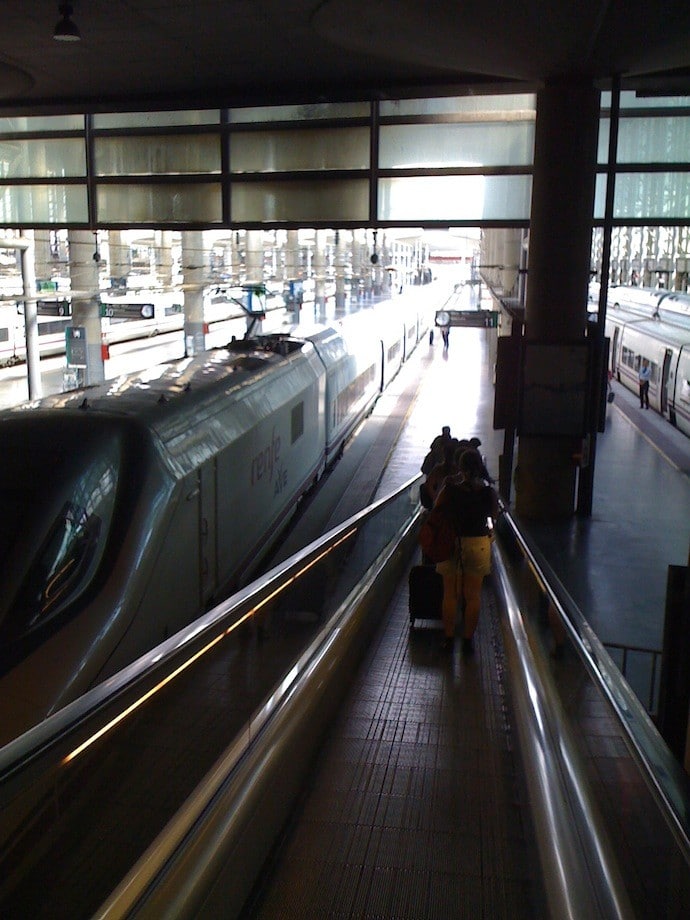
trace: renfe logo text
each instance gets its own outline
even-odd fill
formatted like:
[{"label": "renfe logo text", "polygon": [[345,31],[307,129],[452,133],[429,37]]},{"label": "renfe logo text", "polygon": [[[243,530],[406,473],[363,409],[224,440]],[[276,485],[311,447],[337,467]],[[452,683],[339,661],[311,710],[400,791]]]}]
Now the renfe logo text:
[{"label": "renfe logo text", "polygon": [[251,472],[251,482],[252,486],[267,475],[271,482],[273,478],[274,469],[277,470],[280,457],[280,453],[281,441],[280,436],[275,434],[275,429],[273,429],[270,443],[255,456],[252,461]]}]

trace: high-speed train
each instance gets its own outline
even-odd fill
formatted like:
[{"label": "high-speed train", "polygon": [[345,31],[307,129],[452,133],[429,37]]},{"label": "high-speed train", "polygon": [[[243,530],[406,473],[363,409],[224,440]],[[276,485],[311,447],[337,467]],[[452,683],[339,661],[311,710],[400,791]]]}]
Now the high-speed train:
[{"label": "high-speed train", "polygon": [[610,339],[609,370],[621,383],[634,392],[639,390],[638,371],[643,358],[648,358],[651,370],[649,393],[650,407],[663,415],[680,430],[690,437],[690,323],[681,319],[671,322],[619,308],[607,310],[605,332]]},{"label": "high-speed train", "polygon": [[0,740],[2,745],[183,627],[249,577],[302,496],[338,456],[343,445],[428,328],[429,318],[399,301],[396,313],[372,321],[373,311],[351,316],[351,321],[291,334],[259,336],[86,389],[44,398],[0,413],[0,491],[3,512],[0,519]]}]

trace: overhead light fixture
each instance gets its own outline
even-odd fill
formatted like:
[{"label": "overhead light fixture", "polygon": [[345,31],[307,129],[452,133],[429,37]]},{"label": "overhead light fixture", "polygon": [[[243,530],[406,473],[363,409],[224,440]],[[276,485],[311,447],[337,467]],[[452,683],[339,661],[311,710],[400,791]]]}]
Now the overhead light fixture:
[{"label": "overhead light fixture", "polygon": [[79,41],[81,37],[80,31],[71,18],[74,9],[70,3],[61,3],[59,6],[59,11],[62,17],[56,25],[53,35],[54,40],[64,42],[72,42]]}]

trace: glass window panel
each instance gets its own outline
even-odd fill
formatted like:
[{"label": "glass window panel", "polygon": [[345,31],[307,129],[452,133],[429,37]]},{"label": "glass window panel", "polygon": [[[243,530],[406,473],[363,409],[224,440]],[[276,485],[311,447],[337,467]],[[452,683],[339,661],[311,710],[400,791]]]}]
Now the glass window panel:
[{"label": "glass window panel", "polygon": [[690,162],[690,117],[682,116],[669,117],[660,116],[651,118],[626,118],[620,119],[617,158],[618,163],[651,163]]},{"label": "glass window panel", "polygon": [[95,114],[93,118],[93,125],[94,129],[149,128],[205,125],[207,124],[220,124],[220,112],[217,108],[209,110],[189,110],[165,112],[119,113]]},{"label": "glass window panel", "polygon": [[86,175],[86,161],[84,140],[80,138],[70,139],[0,140],[0,178],[35,178],[82,177]]},{"label": "glass window panel", "polygon": [[606,190],[606,176],[602,174],[598,174],[596,178],[595,187],[595,194],[593,214],[595,219],[603,219],[605,216]]},{"label": "glass window panel", "polygon": [[272,131],[235,134],[230,138],[230,154],[231,168],[233,173],[310,170],[347,169],[368,169],[370,160],[369,128],[350,128],[301,131]]},{"label": "glass window panel", "polygon": [[[672,108],[681,108],[690,107],[690,97],[682,96],[655,97],[637,96],[634,91],[622,91],[620,94],[620,106],[621,110],[625,109]],[[601,93],[601,107],[605,109],[610,109],[612,96],[610,91],[606,91]]]},{"label": "glass window panel", "polygon": [[368,221],[369,187],[367,180],[333,180],[335,181],[237,183],[231,187],[231,213],[233,221],[285,221],[307,223],[311,221]]},{"label": "glass window panel", "polygon": [[601,118],[599,122],[598,148],[597,157],[597,162],[600,164],[606,164],[608,161],[608,149],[610,133],[610,118]]},{"label": "glass window panel", "polygon": [[441,176],[437,177],[383,179],[379,181],[379,220],[529,220],[532,182],[531,176]]},{"label": "glass window panel", "polygon": [[29,186],[5,186],[0,189],[0,224],[9,225],[47,223],[62,225],[69,223],[86,223],[88,219],[87,189],[85,185],[51,185]]},{"label": "glass window panel", "polygon": [[614,217],[639,219],[686,218],[690,212],[690,173],[672,173],[639,174],[621,173],[617,175],[614,198]]},{"label": "glass window panel", "polygon": [[63,131],[84,130],[84,115],[65,115],[63,116],[30,116],[4,117],[0,118],[0,133],[56,132]]},{"label": "glass window panel", "polygon": [[536,94],[506,94],[508,95],[452,97],[381,101],[379,111],[382,117],[404,116],[409,117],[418,116],[467,114],[536,112]]},{"label": "glass window panel", "polygon": [[484,123],[480,122],[469,124],[427,124],[382,126],[380,134],[379,167],[385,169],[438,168],[456,166],[478,167],[492,165],[531,165],[533,160],[534,138],[534,122],[502,123],[498,122]]},{"label": "glass window panel", "polygon": [[244,123],[265,123],[277,121],[298,121],[323,119],[368,118],[370,114],[370,104],[366,102],[354,103],[332,103],[236,108],[230,110],[229,115],[230,122],[235,124]]},{"label": "glass window panel", "polygon": [[124,175],[154,175],[204,173],[219,173],[221,165],[220,135],[186,135],[182,136],[137,136],[110,138],[98,137],[94,143],[95,175],[105,176]]},{"label": "glass window panel", "polygon": [[220,222],[222,218],[222,200],[220,184],[209,183],[205,184],[102,185],[97,188],[97,221],[102,222],[132,223],[157,222]]}]

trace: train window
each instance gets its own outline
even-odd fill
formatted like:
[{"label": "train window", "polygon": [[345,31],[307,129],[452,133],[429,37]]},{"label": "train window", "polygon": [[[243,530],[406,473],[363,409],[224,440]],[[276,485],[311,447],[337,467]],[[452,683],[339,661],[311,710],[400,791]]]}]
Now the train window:
[{"label": "train window", "polygon": [[[635,368],[636,364],[635,357],[635,353],[630,349],[624,346],[623,346],[621,350],[621,363],[628,367]],[[637,363],[639,366],[639,357]]]},{"label": "train window", "polygon": [[101,524],[97,516],[88,514],[85,508],[66,502],[54,522],[25,579],[18,597],[18,606],[25,611],[24,629],[30,630],[49,616],[83,574],[93,559]]},{"label": "train window", "polygon": [[0,610],[2,639],[12,641],[24,637],[50,619],[79,597],[91,583],[102,558],[114,511],[119,463],[119,450],[114,442],[93,446],[90,451],[85,437],[78,470],[74,468],[75,453],[58,449],[52,456],[44,451],[43,460],[52,464],[50,477],[37,476],[35,470],[18,472],[3,501],[14,519],[15,532],[23,533],[25,537],[5,553],[5,560],[9,566],[7,606]]},{"label": "train window", "polygon": [[359,402],[366,399],[370,393],[376,377],[376,366],[372,365],[361,373],[342,391],[337,395],[333,424],[338,425],[351,414]]},{"label": "train window", "polygon": [[686,403],[690,404],[690,380],[686,378],[682,378],[679,389],[679,399]]},{"label": "train window", "polygon": [[650,379],[650,383],[654,384],[658,383],[659,379],[659,366],[654,362],[650,362],[650,372],[651,370]]},{"label": "train window", "polygon": [[304,403],[301,402],[293,408],[291,414],[291,444],[294,444],[302,435],[304,431]]}]

